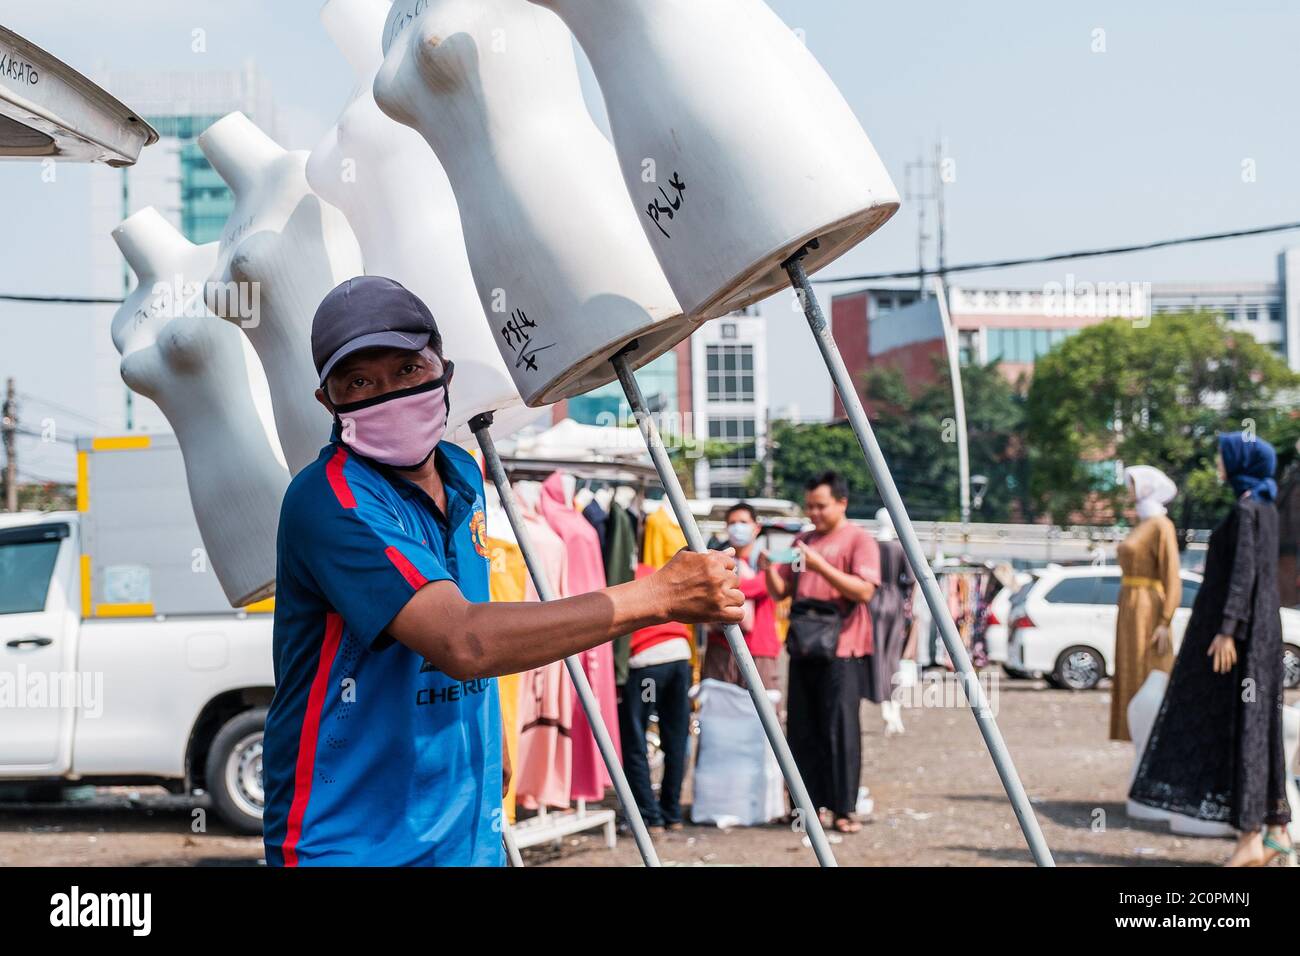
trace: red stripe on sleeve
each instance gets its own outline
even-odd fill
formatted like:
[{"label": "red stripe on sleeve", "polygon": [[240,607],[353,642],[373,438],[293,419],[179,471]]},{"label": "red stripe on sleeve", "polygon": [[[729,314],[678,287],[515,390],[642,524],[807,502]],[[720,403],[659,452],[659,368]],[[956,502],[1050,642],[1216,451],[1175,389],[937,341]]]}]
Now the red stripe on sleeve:
[{"label": "red stripe on sleeve", "polygon": [[412,587],[418,589],[427,583],[426,579],[395,546],[387,546],[385,554]]},{"label": "red stripe on sleeve", "polygon": [[294,793],[288,818],[286,835],[282,847],[284,866],[296,866],[298,861],[296,847],[300,838],[313,780],[315,759],[321,720],[328,690],[329,675],[341,640],[343,620],[338,614],[331,612],[326,614],[326,627],[317,667],[310,690],[299,742],[295,774]]},{"label": "red stripe on sleeve", "polygon": [[348,509],[356,508],[356,502],[344,472],[344,465],[347,459],[347,452],[341,445],[332,458],[327,462],[326,469],[327,479],[341,506]]}]

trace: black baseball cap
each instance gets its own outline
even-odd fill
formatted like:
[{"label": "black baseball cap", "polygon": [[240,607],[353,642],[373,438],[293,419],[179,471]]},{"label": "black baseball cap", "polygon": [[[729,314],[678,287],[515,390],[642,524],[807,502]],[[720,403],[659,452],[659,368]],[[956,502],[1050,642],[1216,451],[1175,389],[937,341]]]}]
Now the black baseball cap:
[{"label": "black baseball cap", "polygon": [[335,365],[346,356],[366,348],[387,347],[418,351],[431,344],[436,352],[441,352],[441,338],[431,312],[419,298],[396,281],[382,276],[360,276],[346,280],[328,293],[320,304],[313,318],[311,341],[314,363],[322,385]]}]

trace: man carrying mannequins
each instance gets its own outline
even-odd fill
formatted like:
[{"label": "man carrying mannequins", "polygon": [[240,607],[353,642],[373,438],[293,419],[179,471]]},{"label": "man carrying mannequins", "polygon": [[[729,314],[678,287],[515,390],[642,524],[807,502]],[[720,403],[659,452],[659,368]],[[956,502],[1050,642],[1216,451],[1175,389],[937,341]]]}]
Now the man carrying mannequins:
[{"label": "man carrying mannequins", "polygon": [[741,620],[743,601],[731,552],[681,553],[648,578],[548,603],[489,603],[487,535],[481,471],[471,454],[443,439],[454,369],[444,357],[437,325],[422,301],[393,280],[367,275],[346,281],[327,294],[316,312],[311,335],[320,402],[335,416],[331,441],[290,483],[281,508],[273,652],[277,687],[266,723],[263,760],[266,791],[264,839],[269,865],[503,865],[501,801],[504,778],[501,716],[495,677],[539,667],[649,625]]}]

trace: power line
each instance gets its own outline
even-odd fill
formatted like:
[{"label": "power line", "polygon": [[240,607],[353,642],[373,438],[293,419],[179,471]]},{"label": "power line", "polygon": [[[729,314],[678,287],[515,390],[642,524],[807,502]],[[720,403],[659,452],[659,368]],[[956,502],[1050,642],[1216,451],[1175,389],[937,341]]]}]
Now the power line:
[{"label": "power line", "polygon": [[48,441],[52,440],[71,444],[75,444],[78,436],[70,438],[62,437],[56,434],[52,436],[48,437],[42,432],[37,430],[18,426],[16,432],[25,436],[38,438],[44,441]]},{"label": "power line", "polygon": [[[1133,253],[1190,244],[1271,234],[1300,229],[1300,221],[1274,225],[1096,249],[1074,251],[1041,256],[989,261],[948,266],[940,270],[928,270],[924,269],[811,279],[814,283],[826,284],[894,279],[920,279],[934,275],[981,271],[989,271],[1020,266]],[[123,298],[83,296],[55,296],[0,293],[0,301],[6,301],[42,304],[94,304],[117,305],[123,303]]]},{"label": "power line", "polygon": [[7,301],[46,304],[89,304],[120,305],[124,300],[120,298],[34,295],[14,294],[0,294],[0,301]]},{"label": "power line", "polygon": [[[942,274],[995,270],[1019,266],[1132,253],[1189,244],[1270,234],[1300,229],[1300,221],[1268,226],[1104,248],[1061,253],[1043,256],[990,261],[949,266],[943,269]],[[828,278],[812,278],[813,283],[822,284],[920,278],[941,274],[938,270],[920,270],[866,274]]]},{"label": "power line", "polygon": [[36,403],[93,424],[97,428],[102,428],[105,424],[102,420],[85,414],[77,410],[54,401],[28,392],[18,391],[18,397],[24,400]]}]

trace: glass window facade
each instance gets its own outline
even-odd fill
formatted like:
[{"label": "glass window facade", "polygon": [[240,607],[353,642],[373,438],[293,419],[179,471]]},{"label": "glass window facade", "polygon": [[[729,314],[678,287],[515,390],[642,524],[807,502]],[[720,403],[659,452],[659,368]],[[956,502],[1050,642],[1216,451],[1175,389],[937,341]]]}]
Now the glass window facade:
[{"label": "glass window facade", "polygon": [[1046,353],[1076,330],[1068,329],[1019,329],[989,328],[986,332],[988,360],[994,361],[1032,364],[1037,358]]},{"label": "glass window facade", "polygon": [[[634,421],[620,385],[615,381],[568,400],[568,416],[581,423],[603,425],[620,425]],[[652,412],[675,417],[679,410],[677,400],[678,368],[676,351],[670,351],[637,370],[636,376]],[[667,423],[660,422],[661,430]]]},{"label": "glass window facade", "polygon": [[744,468],[751,466],[756,460],[756,420],[749,417],[728,416],[711,418],[708,424],[709,440],[724,442],[734,445],[732,449],[723,456],[709,459],[711,467]]},{"label": "glass window facade", "polygon": [[706,365],[707,399],[711,402],[752,402],[754,398],[754,350],[752,344],[711,344],[706,347]]},{"label": "glass window facade", "polygon": [[161,136],[179,140],[181,231],[192,243],[201,244],[217,240],[234,206],[233,194],[202,153],[195,142],[198,135],[221,116],[215,115],[147,116],[148,122],[156,128]]}]

